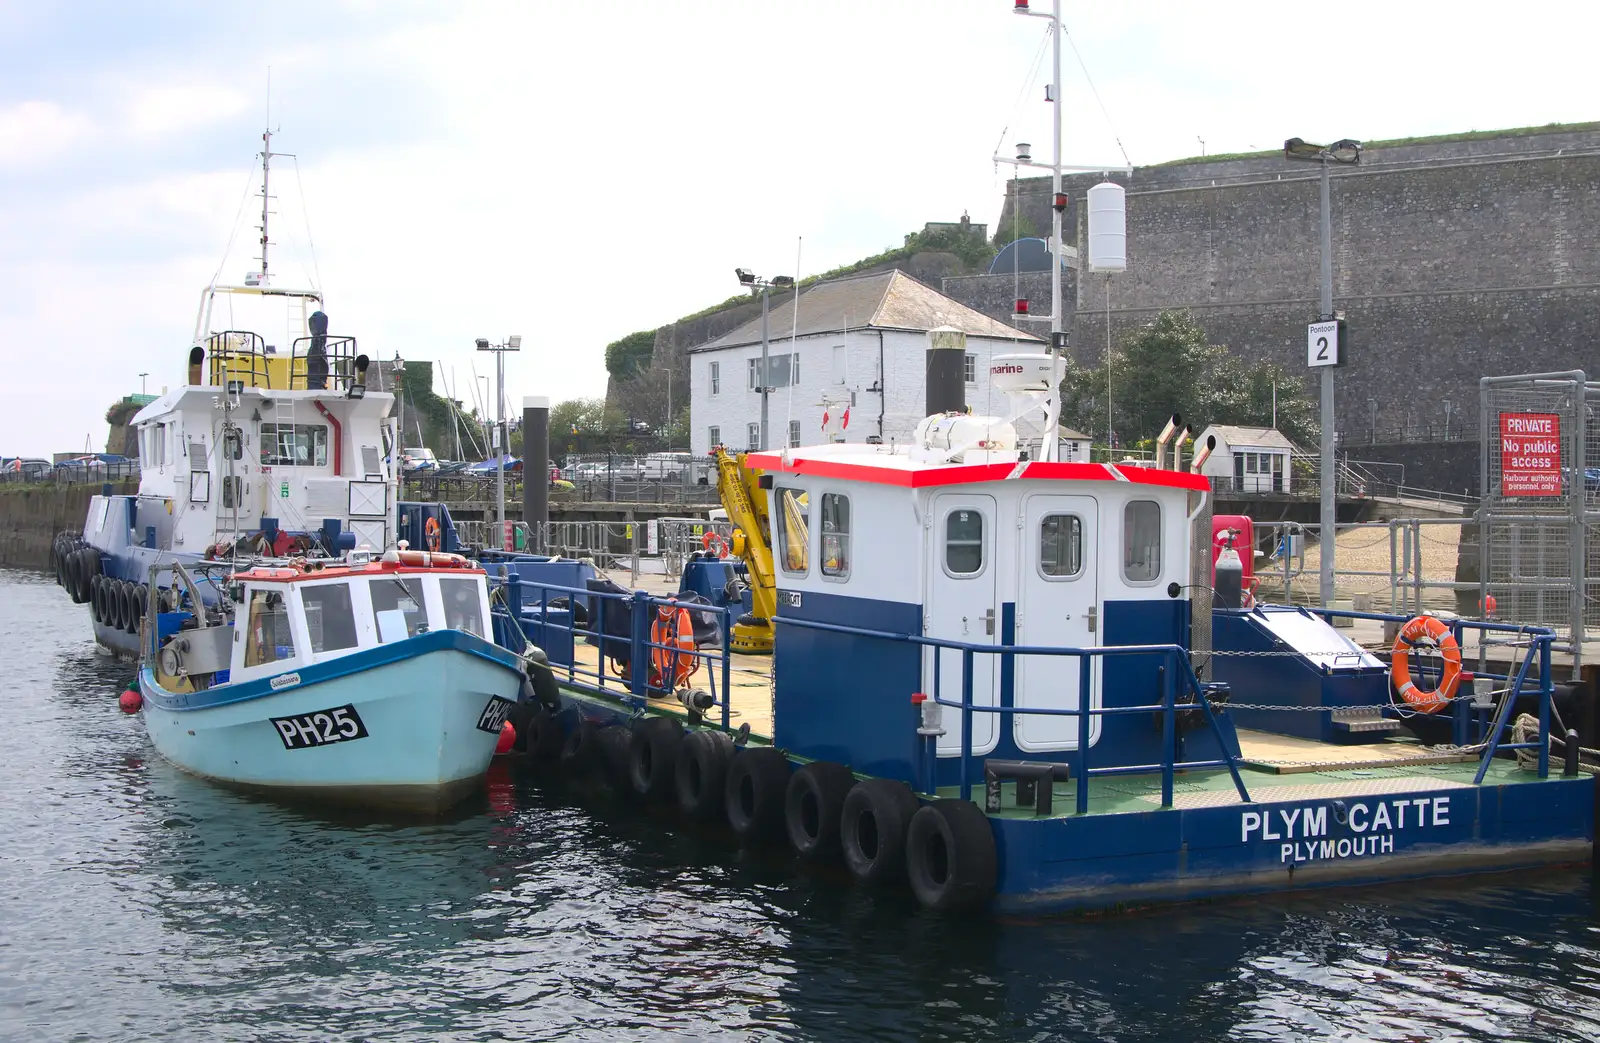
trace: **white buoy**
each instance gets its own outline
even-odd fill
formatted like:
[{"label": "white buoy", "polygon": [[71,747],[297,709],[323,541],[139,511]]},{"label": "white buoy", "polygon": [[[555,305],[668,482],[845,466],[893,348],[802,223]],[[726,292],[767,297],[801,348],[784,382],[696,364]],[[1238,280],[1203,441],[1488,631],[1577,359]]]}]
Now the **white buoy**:
[{"label": "white buoy", "polygon": [[1125,190],[1121,185],[1108,181],[1095,185],[1088,190],[1087,201],[1088,268],[1092,271],[1107,272],[1121,272],[1127,269],[1126,240],[1126,207]]}]

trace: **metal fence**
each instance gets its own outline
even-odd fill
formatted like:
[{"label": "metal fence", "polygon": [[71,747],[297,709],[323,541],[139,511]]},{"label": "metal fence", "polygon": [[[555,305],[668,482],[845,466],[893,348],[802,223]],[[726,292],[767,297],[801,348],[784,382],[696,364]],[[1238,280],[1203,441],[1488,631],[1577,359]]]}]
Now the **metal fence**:
[{"label": "metal fence", "polygon": [[[559,503],[584,503],[713,504],[718,502],[716,486],[692,484],[680,478],[674,481],[634,477],[631,472],[616,471],[552,483],[549,493],[549,501]],[[491,508],[497,503],[497,485],[495,474],[431,474],[427,472],[414,472],[405,476],[404,493],[406,500],[441,502],[453,508]],[[520,503],[523,495],[522,476],[507,474],[505,483],[507,503]]]}]

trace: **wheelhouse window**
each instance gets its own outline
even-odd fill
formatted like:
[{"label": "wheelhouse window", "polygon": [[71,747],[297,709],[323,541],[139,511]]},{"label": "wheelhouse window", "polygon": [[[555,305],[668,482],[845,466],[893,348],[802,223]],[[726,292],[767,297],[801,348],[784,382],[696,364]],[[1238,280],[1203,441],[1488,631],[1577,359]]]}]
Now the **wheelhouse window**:
[{"label": "wheelhouse window", "polygon": [[1131,583],[1152,583],[1159,578],[1161,570],[1161,519],[1159,503],[1147,500],[1133,500],[1126,504],[1124,511],[1123,550],[1123,567],[1125,579]]},{"label": "wheelhouse window", "polygon": [[283,591],[275,589],[259,589],[252,592],[249,605],[246,644],[243,663],[245,667],[261,666],[295,658],[295,647],[288,613]]},{"label": "wheelhouse window", "polygon": [[297,425],[262,423],[261,428],[261,465],[266,466],[327,466],[327,427],[322,425]]},{"label": "wheelhouse window", "polygon": [[804,491],[792,488],[778,487],[774,489],[775,506],[776,552],[782,571],[795,575],[806,575],[809,570],[809,554],[808,497]]},{"label": "wheelhouse window", "polygon": [[951,511],[946,517],[945,528],[945,569],[952,575],[973,575],[982,571],[984,564],[984,520],[981,512],[974,509],[959,509]]},{"label": "wheelhouse window", "polygon": [[1082,570],[1082,519],[1076,515],[1066,514],[1049,514],[1040,521],[1039,544],[1039,571],[1047,578],[1070,578],[1079,575]]},{"label": "wheelhouse window", "polygon": [[843,494],[823,494],[820,502],[821,524],[821,572],[826,577],[847,578],[850,571],[850,510],[848,497]]},{"label": "wheelhouse window", "polygon": [[416,636],[427,631],[427,617],[421,577],[385,576],[371,580],[370,591],[375,623],[381,644]]},{"label": "wheelhouse window", "polygon": [[440,577],[440,585],[444,609],[444,622],[447,629],[461,630],[479,637],[486,637],[481,608],[480,588],[477,580],[463,577]]},{"label": "wheelhouse window", "polygon": [[344,582],[301,587],[301,594],[312,651],[318,653],[354,648],[359,644],[349,584]]}]

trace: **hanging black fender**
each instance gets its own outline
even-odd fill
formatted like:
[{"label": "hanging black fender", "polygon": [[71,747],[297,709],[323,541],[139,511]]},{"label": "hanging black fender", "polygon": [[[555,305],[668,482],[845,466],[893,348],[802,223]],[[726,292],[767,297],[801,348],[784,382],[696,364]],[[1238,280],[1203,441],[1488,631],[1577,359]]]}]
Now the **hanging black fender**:
[{"label": "hanging black fender", "polygon": [[857,882],[874,886],[905,881],[905,852],[910,821],[919,809],[919,801],[908,785],[898,779],[874,778],[858,783],[846,796],[841,813],[840,837],[845,863]]},{"label": "hanging black fender", "polygon": [[956,799],[939,799],[920,808],[912,818],[907,837],[907,871],[912,890],[922,905],[938,912],[970,911],[983,907],[994,892],[997,879],[997,856],[993,829],[985,813],[973,802]]},{"label": "hanging black fender", "polygon": [[844,801],[857,780],[847,766],[833,762],[818,761],[806,765],[795,772],[789,781],[785,797],[785,823],[791,845],[802,857],[813,860],[835,859],[840,853],[839,825]]},{"label": "hanging black fender", "polygon": [[654,801],[665,801],[673,795],[675,787],[676,764],[684,736],[682,726],[675,717],[643,717],[633,724],[629,752],[629,775],[635,795]]},{"label": "hanging black fender", "polygon": [[726,734],[717,730],[703,729],[689,734],[683,742],[678,754],[675,772],[675,788],[679,807],[686,815],[703,820],[712,820],[724,815],[727,768],[735,756],[732,739]]},{"label": "hanging black fender", "polygon": [[791,774],[789,762],[781,751],[772,747],[746,748],[735,756],[726,773],[725,788],[725,810],[730,827],[736,835],[745,840],[765,839],[777,835],[784,821],[784,797]]}]

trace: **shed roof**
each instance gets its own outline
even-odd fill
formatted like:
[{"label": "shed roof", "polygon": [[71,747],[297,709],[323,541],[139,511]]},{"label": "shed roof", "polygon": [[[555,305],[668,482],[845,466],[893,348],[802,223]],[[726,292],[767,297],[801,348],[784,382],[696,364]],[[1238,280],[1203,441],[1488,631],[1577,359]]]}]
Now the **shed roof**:
[{"label": "shed roof", "polygon": [[[798,300],[799,328],[795,331],[795,306],[790,304],[770,310],[768,339],[774,343],[788,338],[869,328],[924,331],[945,325],[972,336],[1014,340],[1031,346],[1042,342],[1040,338],[999,321],[954,300],[898,269],[885,272],[818,283],[801,293]],[[761,321],[758,317],[720,337],[695,348],[693,352],[710,351],[761,343]]]},{"label": "shed roof", "polygon": [[1296,448],[1290,440],[1275,428],[1226,425],[1213,425],[1206,429],[1231,448],[1237,445],[1257,447],[1280,448],[1291,451]]}]

